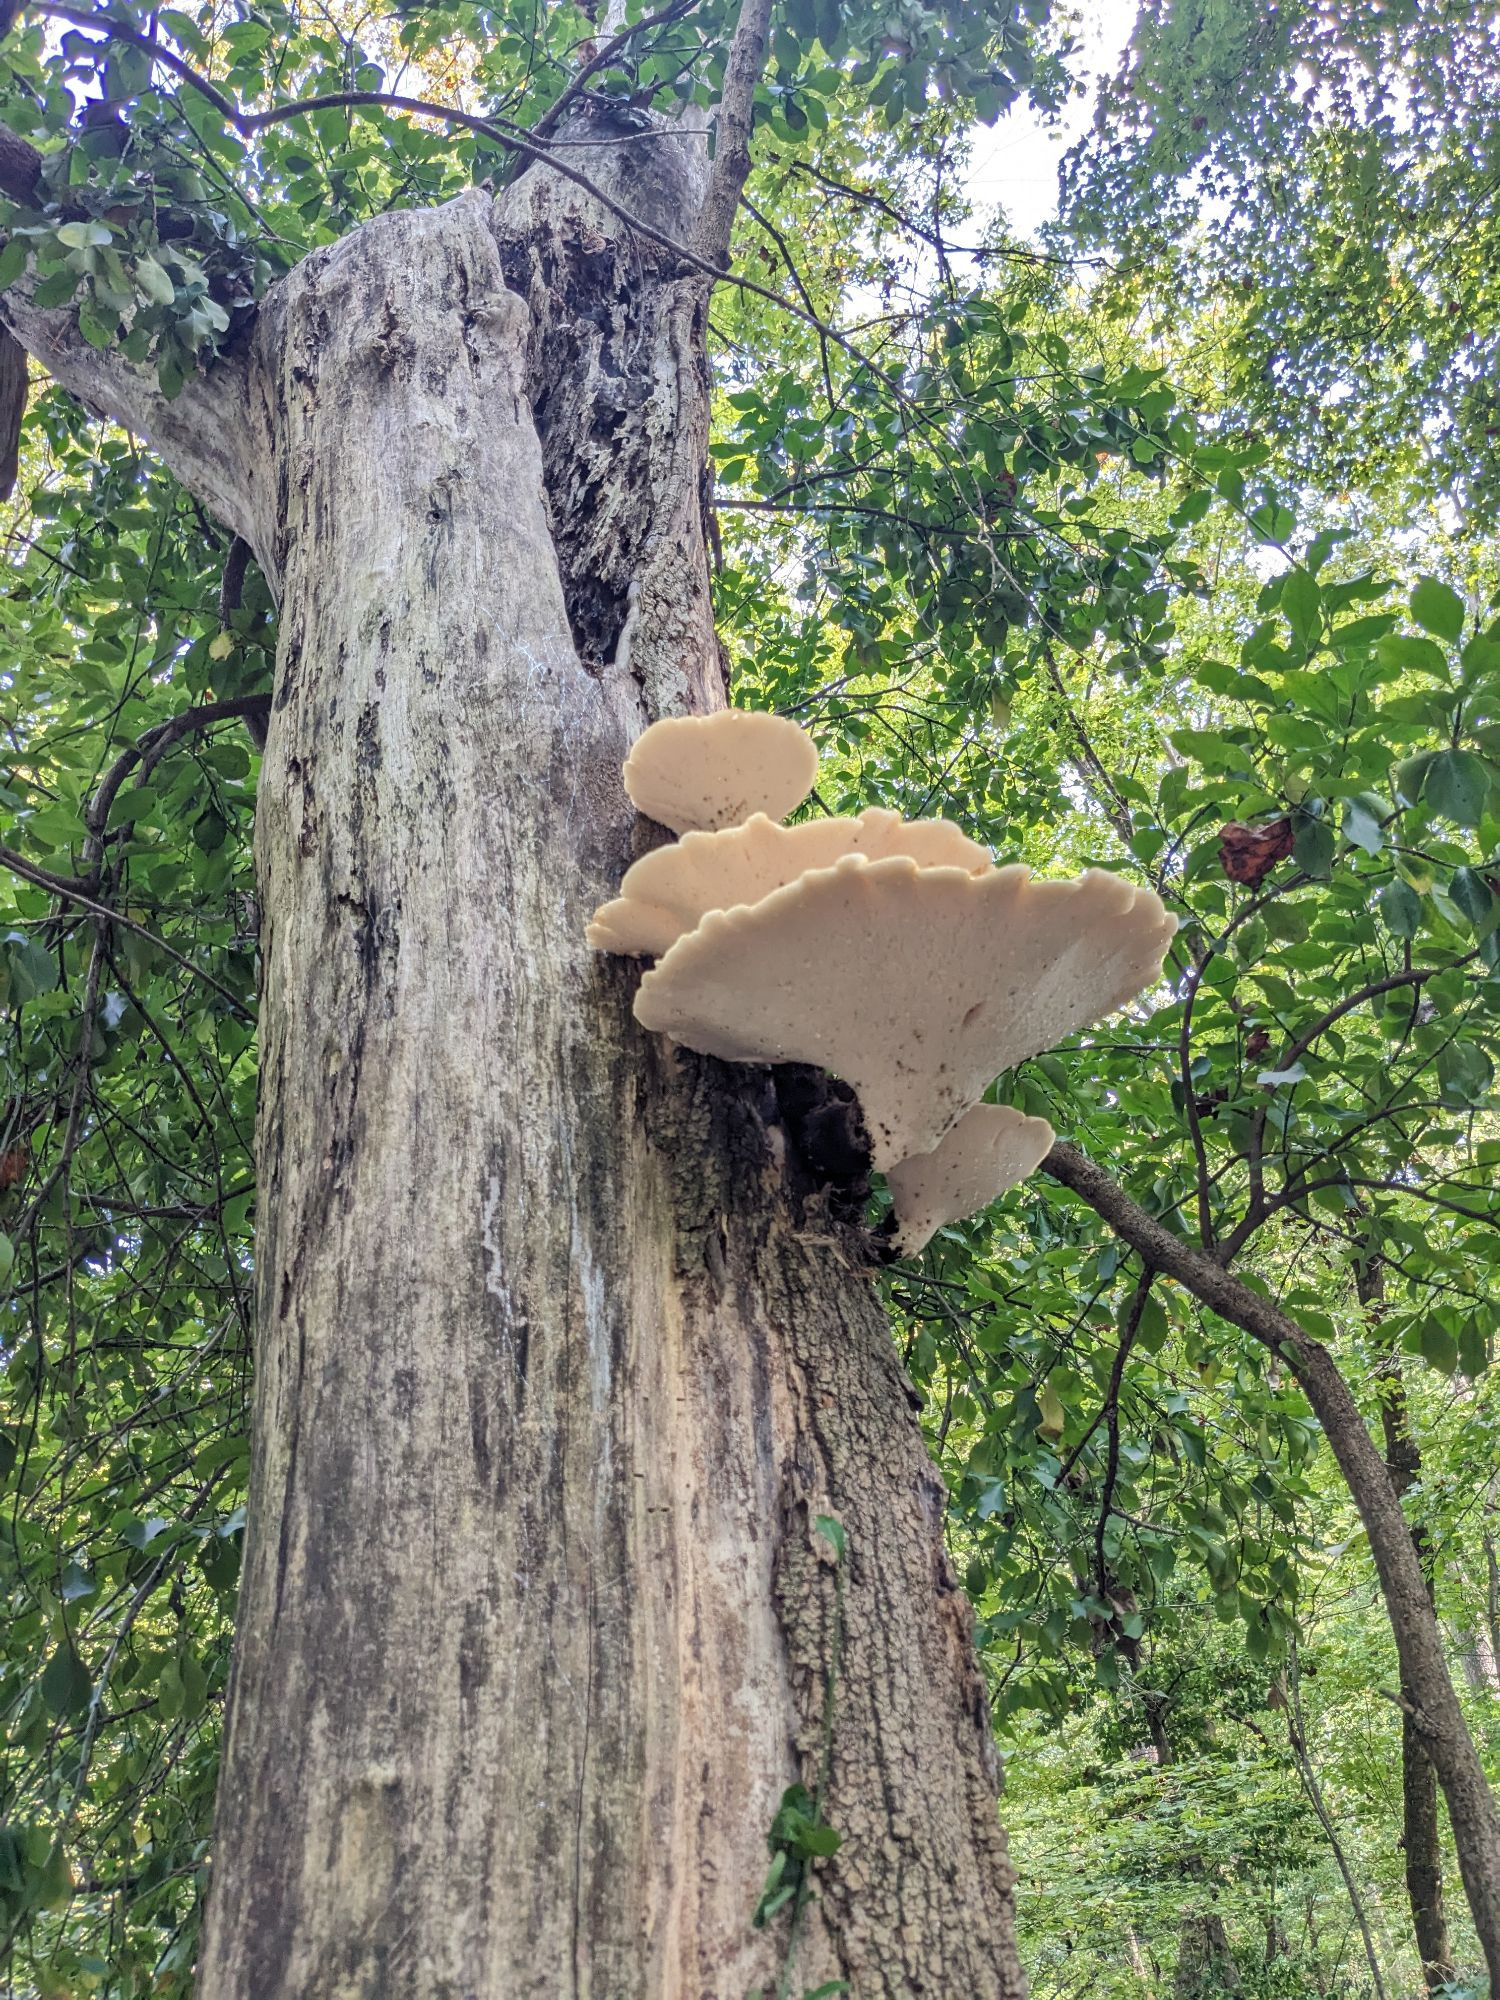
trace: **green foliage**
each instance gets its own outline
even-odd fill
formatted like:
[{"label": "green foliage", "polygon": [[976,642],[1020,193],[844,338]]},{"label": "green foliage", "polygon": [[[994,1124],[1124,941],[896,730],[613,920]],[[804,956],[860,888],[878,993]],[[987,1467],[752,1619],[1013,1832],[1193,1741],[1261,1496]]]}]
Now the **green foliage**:
[{"label": "green foliage", "polygon": [[1121,277],[1106,290],[1127,315],[1145,308],[1179,322],[1184,290],[1205,303],[1199,334],[1225,401],[1275,440],[1284,456],[1325,484],[1365,493],[1389,482],[1420,506],[1435,488],[1453,496],[1483,535],[1495,492],[1496,164],[1497,15],[1494,6],[1256,4],[1254,0],[1171,0],[1141,9],[1127,58],[1102,96],[1094,129],[1069,160],[1069,215],[1083,234],[1108,247]]},{"label": "green foliage", "polygon": [[[242,1521],[253,1096],[254,901],[245,842],[253,796],[252,757],[223,731],[183,743],[118,793],[108,829],[91,832],[88,807],[101,773],[125,745],[203,695],[262,685],[268,665],[264,612],[241,610],[233,656],[213,658],[216,579],[197,513],[122,439],[87,437],[80,417],[54,395],[34,415],[51,454],[46,483],[31,495],[31,541],[10,573],[6,618],[8,711],[27,748],[5,771],[5,841],[25,864],[92,880],[100,897],[120,892],[138,929],[110,931],[12,874],[4,878],[5,1063],[0,1215],[13,1256],[5,1280],[0,1462],[9,1495],[0,1541],[0,1580],[8,1610],[0,1652],[0,1706],[9,1746],[2,1932],[56,1988],[110,1976],[112,1992],[186,1991],[204,1872]],[[81,1878],[90,1918],[77,1927]],[[176,957],[152,942],[165,929]]]},{"label": "green foliage", "polygon": [[[724,286],[714,300],[716,591],[738,699],[806,719],[823,747],[822,806],[949,814],[998,853],[1055,873],[1094,862],[1156,887],[1182,922],[1163,983],[1118,1020],[995,1081],[995,1097],[1053,1120],[1175,1231],[1215,1249],[1335,1351],[1373,1424],[1403,1406],[1424,1458],[1407,1498],[1451,1629],[1482,1634],[1491,1590],[1500,1139],[1500,579],[1482,550],[1456,554],[1441,493],[1482,494],[1493,326],[1485,229],[1447,229],[1445,203],[1487,220],[1488,151],[1464,22],[1396,8],[1329,39],[1313,10],[1161,9],[1139,31],[1136,107],[1111,97],[1087,202],[1130,266],[1090,284],[998,237],[960,260],[952,165],[966,122],[1065,85],[1032,34],[1042,7],[794,0],[776,9],[737,265],[805,313]],[[268,692],[275,613],[257,577],[221,612],[226,539],[131,445],[52,390],[32,407],[4,601],[0,1002],[6,1021],[0,1160],[0,1719],[0,1930],[18,1991],[172,1995],[189,1990],[244,1518],[257,922],[250,844],[257,756],[238,719],[153,736],[190,709]],[[1009,1809],[1037,1992],[1144,1995],[1219,1924],[1243,1993],[1354,1992],[1343,1890],[1278,1706],[1299,1659],[1309,1746],[1405,1977],[1389,1776],[1398,1727],[1372,1570],[1305,1402],[1285,1366],[1137,1263],[1082,1204],[1040,1179],[888,1276],[891,1318],[952,1494],[953,1541],[1014,1770]],[[237,337],[275,275],[372,216],[513,173],[510,128],[542,133],[597,33],[580,8],[449,1],[350,21],[259,2],[252,12],[110,10],[228,94],[232,113],[128,42],[22,27],[5,43],[0,114],[47,155],[35,205],[8,212],[0,275],[76,308],[85,339],[122,346],[173,390]],[[732,10],[707,0],[614,44],[587,87],[638,121],[713,98]],[[839,1836],[825,1814],[847,1552],[828,1518],[812,1524],[839,1601],[819,1779],[783,1794],[755,1922],[794,1921]],[[1411,124],[1351,80],[1360,51],[1396,48]],[[486,129],[345,100],[392,91],[481,106]],[[1178,255],[1198,184],[1228,204],[1213,254]],[[1311,47],[1326,103],[1309,119],[1278,88]]]}]

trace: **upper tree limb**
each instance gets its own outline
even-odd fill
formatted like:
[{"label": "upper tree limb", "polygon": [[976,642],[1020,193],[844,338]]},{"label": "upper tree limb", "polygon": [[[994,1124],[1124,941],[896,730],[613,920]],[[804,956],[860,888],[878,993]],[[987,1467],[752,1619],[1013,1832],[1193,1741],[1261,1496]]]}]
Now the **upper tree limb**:
[{"label": "upper tree limb", "polygon": [[[240,350],[216,358],[205,372],[192,376],[172,400],[163,395],[152,366],[132,362],[116,349],[96,349],[83,340],[71,309],[40,309],[31,302],[29,281],[23,277],[0,297],[0,321],[55,380],[90,407],[141,437],[208,510],[257,548],[263,548],[268,524],[255,473],[265,454],[257,452],[246,354]],[[24,203],[35,199],[42,156],[24,140],[0,127],[0,194]]]}]

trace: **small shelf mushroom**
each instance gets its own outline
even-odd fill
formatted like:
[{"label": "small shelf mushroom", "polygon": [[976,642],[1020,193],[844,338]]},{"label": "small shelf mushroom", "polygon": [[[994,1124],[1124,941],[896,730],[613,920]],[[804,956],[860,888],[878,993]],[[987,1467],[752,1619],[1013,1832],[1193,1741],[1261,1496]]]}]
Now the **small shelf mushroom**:
[{"label": "small shelf mushroom", "polygon": [[978,875],[895,856],[873,861],[851,854],[831,868],[811,871],[752,906],[707,913],[697,928],[679,938],[641,984],[634,1007],[638,1021],[697,1051],[731,1060],[816,1062],[854,1086],[870,1133],[875,1164],[884,1172],[911,1155],[932,1151],[999,1072],[1063,1039],[1137,993],[1157,976],[1174,924],[1155,895],[1099,870],[1065,882],[1039,882],[1017,865]]},{"label": "small shelf mushroom", "polygon": [[1036,1169],[1054,1142],[1054,1130],[1045,1119],[1029,1117],[1009,1107],[980,1104],[967,1111],[933,1151],[905,1158],[890,1168],[887,1176],[898,1224],[893,1247],[898,1256],[916,1255],[940,1227],[975,1214]]},{"label": "small shelf mushroom", "polygon": [[663,719],[643,731],[622,767],[625,791],[639,812],[678,833],[738,826],[758,812],[780,821],[806,798],[817,777],[817,749],[806,732],[790,720],[766,712],[729,709],[711,715]]},{"label": "small shelf mushroom", "polygon": [[587,941],[595,948],[622,955],[661,957],[680,936],[696,928],[708,911],[755,904],[811,870],[829,867],[847,854],[858,853],[872,859],[900,853],[925,866],[955,866],[974,874],[992,871],[989,854],[951,822],[934,820],[908,822],[895,812],[872,807],[856,817],[815,820],[787,828],[758,813],[742,825],[715,833],[689,832],[676,844],[655,850],[632,865],[623,879],[619,897],[600,907],[588,928]]}]

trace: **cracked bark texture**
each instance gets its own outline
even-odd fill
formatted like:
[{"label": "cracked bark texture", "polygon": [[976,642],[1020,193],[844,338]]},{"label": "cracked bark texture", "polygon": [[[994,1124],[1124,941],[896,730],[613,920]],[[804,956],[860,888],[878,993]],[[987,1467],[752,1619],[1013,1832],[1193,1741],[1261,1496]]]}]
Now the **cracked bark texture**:
[{"label": "cracked bark texture", "polygon": [[[857,1996],[1020,1996],[986,1698],[942,1536],[943,1501],[857,1240],[808,1204],[767,1074],[679,1057],[632,1022],[633,968],[589,953],[583,925],[644,839],[618,778],[631,739],[657,713],[723,702],[702,535],[707,288],[558,176],[534,171],[503,194],[382,217],[308,260],[268,295],[247,349],[198,395],[223,421],[205,443],[177,416],[164,444],[253,543],[280,596],[280,656],[256,822],[264,950],[256,1399],[250,1519],[199,1994],[206,2000],[740,1999],[781,1979],[786,1928],[750,1929],[781,1791],[817,1776],[837,1580],[811,1521],[836,1514],[849,1537],[827,1813],[845,1837],[802,1924],[792,1992],[843,1977]],[[701,137],[656,141],[649,185],[622,146],[609,170],[684,236],[702,196]]]}]

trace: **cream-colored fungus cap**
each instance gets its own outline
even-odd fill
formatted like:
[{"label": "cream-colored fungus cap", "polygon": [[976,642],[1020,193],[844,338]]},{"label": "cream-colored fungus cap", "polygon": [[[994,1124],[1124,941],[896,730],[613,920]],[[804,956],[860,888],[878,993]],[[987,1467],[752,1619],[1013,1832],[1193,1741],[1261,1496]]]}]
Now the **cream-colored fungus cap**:
[{"label": "cream-colored fungus cap", "polygon": [[811,869],[828,868],[846,854],[858,853],[872,859],[892,854],[906,854],[923,866],[953,866],[978,874],[993,867],[989,853],[948,820],[904,821],[897,812],[871,807],[856,817],[815,820],[788,828],[759,813],[744,824],[715,833],[689,832],[677,844],[657,849],[632,865],[623,879],[619,896],[598,909],[587,931],[587,942],[596,949],[624,955],[661,957],[681,935],[694,929],[708,911],[753,904]]},{"label": "cream-colored fungus cap", "polygon": [[709,716],[662,719],[643,731],[622,767],[625,791],[639,812],[680,834],[692,830],[715,830],[741,824],[760,811],[780,821],[806,798],[816,779],[818,760],[813,740],[793,721],[767,712],[727,709]]},{"label": "cream-colored fungus cap", "polygon": [[973,1215],[1037,1168],[1056,1136],[1047,1120],[1028,1116],[1011,1108],[980,1103],[965,1113],[933,1151],[908,1157],[890,1168],[887,1176],[899,1225],[893,1245],[899,1257],[917,1254],[941,1226]]},{"label": "cream-colored fungus cap", "polygon": [[815,1063],[846,1079],[858,1094],[877,1166],[884,1172],[907,1156],[932,1151],[998,1073],[1106,1014],[1156,979],[1175,924],[1155,895],[1099,870],[1065,882],[1035,882],[1023,866],[975,874],[952,868],[922,868],[906,856],[870,861],[852,854],[828,869],[811,871],[751,906],[707,913],[643,979],[634,1005],[638,1021],[700,1052],[731,1060]]}]

